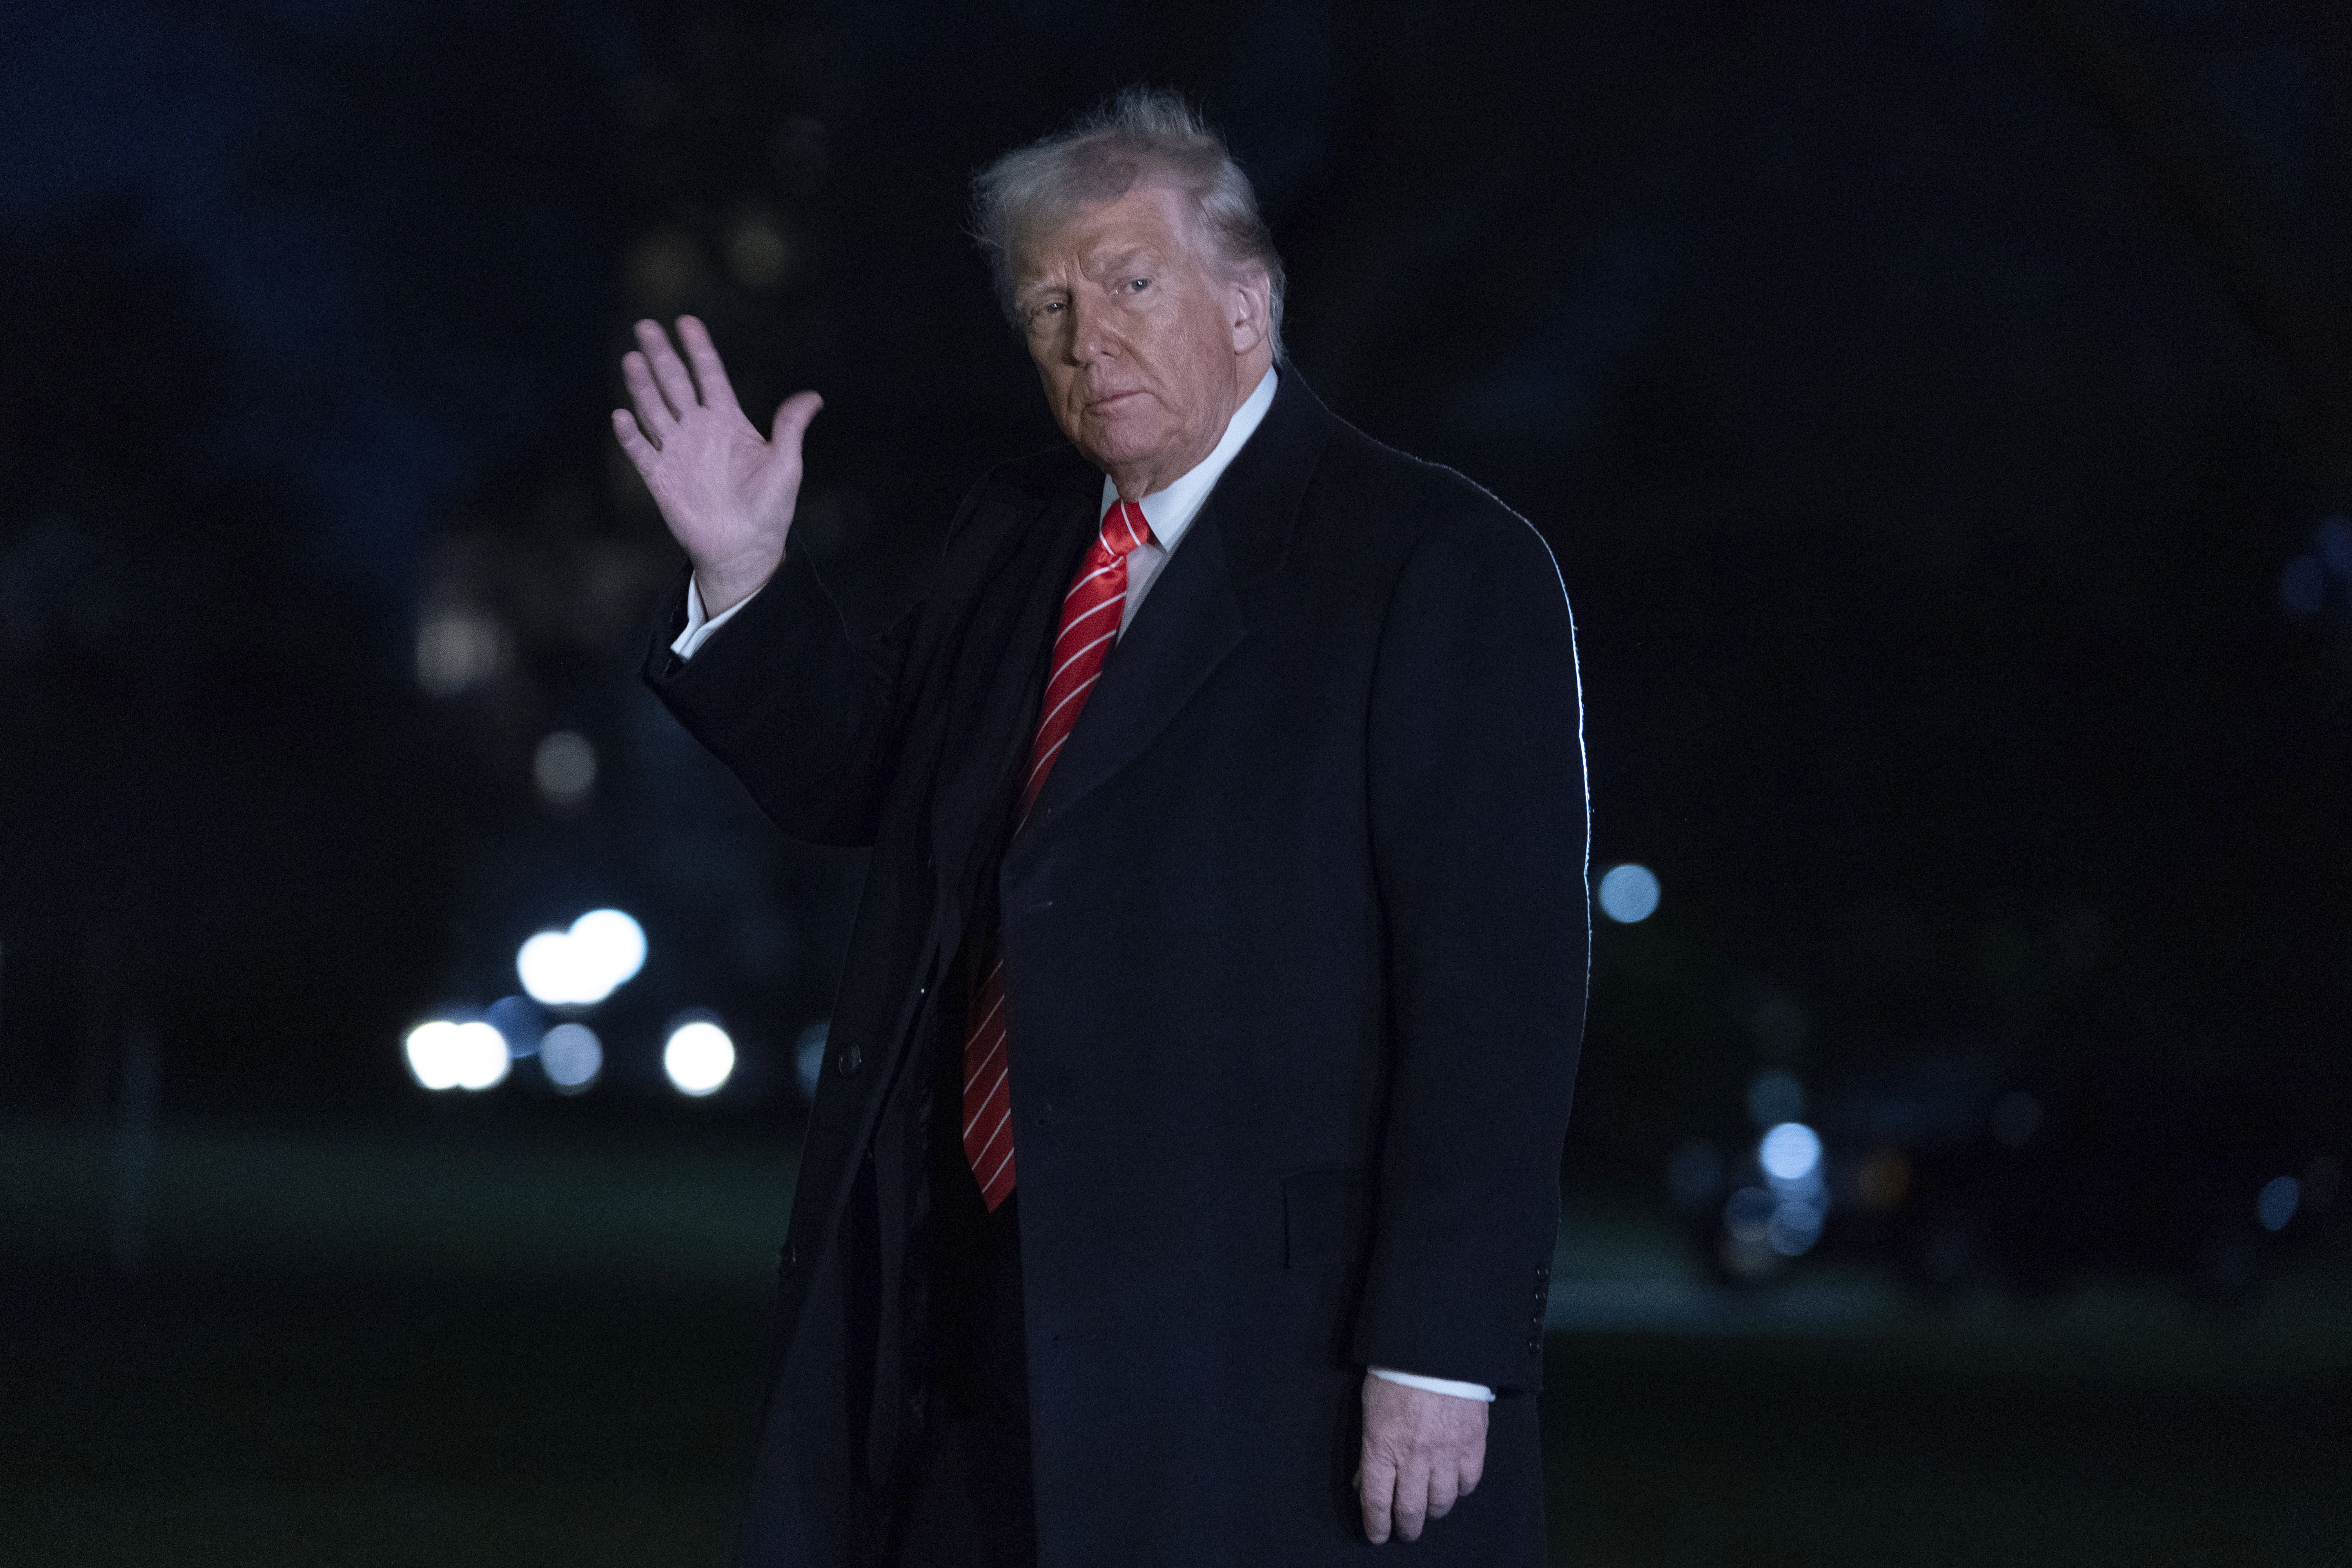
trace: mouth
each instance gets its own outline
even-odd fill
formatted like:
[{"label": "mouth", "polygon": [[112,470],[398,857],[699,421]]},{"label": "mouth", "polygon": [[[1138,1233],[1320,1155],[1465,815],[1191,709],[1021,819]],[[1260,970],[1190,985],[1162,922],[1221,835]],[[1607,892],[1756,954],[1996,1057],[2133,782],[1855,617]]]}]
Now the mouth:
[{"label": "mouth", "polygon": [[1103,412],[1125,402],[1141,395],[1140,391],[1131,389],[1105,393],[1089,398],[1085,405],[1089,413]]}]

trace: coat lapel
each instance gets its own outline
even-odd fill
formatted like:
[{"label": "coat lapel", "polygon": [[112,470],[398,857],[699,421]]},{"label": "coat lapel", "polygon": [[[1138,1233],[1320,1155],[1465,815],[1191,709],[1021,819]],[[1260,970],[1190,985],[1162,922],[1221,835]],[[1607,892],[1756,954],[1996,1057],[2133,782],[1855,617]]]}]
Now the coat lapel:
[{"label": "coat lapel", "polygon": [[1237,590],[1280,567],[1302,496],[1334,421],[1293,370],[1285,369],[1265,421],[1229,466],[1150,591],[1143,606],[1116,647],[1054,767],[1026,830],[1007,858],[1049,835],[1072,806],[1134,761],[1247,636],[1247,619]]},{"label": "coat lapel", "polygon": [[984,594],[966,638],[981,642],[970,677],[975,683],[974,718],[942,767],[933,797],[931,830],[936,863],[958,910],[965,910],[993,867],[1003,830],[998,824],[1028,760],[1037,709],[1066,584],[1096,529],[1100,475],[1074,456],[1072,482],[1026,514],[1011,520],[987,569],[992,581],[1005,584],[1003,595]]}]

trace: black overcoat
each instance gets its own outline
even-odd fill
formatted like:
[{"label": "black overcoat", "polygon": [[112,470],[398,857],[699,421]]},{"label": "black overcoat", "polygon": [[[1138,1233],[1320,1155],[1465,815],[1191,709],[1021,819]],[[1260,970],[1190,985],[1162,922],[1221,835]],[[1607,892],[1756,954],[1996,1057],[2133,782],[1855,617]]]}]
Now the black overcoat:
[{"label": "black overcoat", "polygon": [[[920,1163],[908,1113],[928,1050],[960,1033],[942,981],[979,909],[1002,908],[1040,1559],[1045,1567],[1352,1562],[1366,1551],[1349,1484],[1367,1363],[1495,1386],[1486,1481],[1408,1551],[1418,1563],[1538,1563],[1544,1556],[1536,1396],[1563,1140],[1584,1008],[1589,949],[1585,781],[1572,624],[1552,555],[1528,524],[1458,475],[1383,447],[1337,419],[1286,370],[1268,415],[1214,489],[1111,656],[1025,829],[1003,842],[1066,584],[1096,528],[1101,475],[1068,447],[993,471],[967,496],[914,608],[887,616],[858,605],[796,534],[774,579],[688,662],[667,653],[683,603],[671,605],[646,669],[652,686],[790,836],[874,850],[806,1139],[779,1290],[777,1357],[746,1540],[751,1563],[840,1563],[855,1555],[846,1499],[886,1479],[921,1407],[900,1308]],[[878,1243],[844,1245],[852,1189],[878,1194]]]}]

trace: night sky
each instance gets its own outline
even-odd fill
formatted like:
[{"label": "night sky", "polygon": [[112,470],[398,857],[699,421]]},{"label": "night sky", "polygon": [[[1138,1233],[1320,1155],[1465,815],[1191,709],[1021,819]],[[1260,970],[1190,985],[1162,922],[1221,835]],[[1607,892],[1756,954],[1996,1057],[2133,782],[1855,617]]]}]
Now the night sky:
[{"label": "night sky", "polygon": [[[360,1112],[413,1098],[395,1041],[417,1019],[507,994],[520,940],[604,902],[646,920],[649,965],[606,1009],[615,1084],[658,1100],[648,1043],[680,1008],[712,1008],[744,1045],[743,1103],[789,1105],[791,1044],[823,1017],[859,863],[780,841],[634,686],[645,615],[679,563],[604,424],[631,320],[693,309],[709,321],[755,418],[803,384],[824,391],[803,518],[903,577],[976,472],[1055,437],[961,226],[971,171],[1132,80],[1193,91],[1254,174],[1290,271],[1294,366],[1343,417],[1490,487],[1552,541],[1580,619],[1599,868],[1639,860],[1665,889],[1654,920],[1602,929],[1575,1157],[1647,1170],[1769,1066],[1822,1081],[1955,1051],[2052,1085],[2141,1068],[2169,1083],[2250,1086],[2342,1142],[2352,942],[2343,814],[2352,685],[2347,24],[2320,5],[2030,4],[1128,8],[552,5],[17,5],[0,27],[0,247],[9,279],[0,389],[0,1091],[30,1104],[103,1103],[124,1018],[157,1038],[167,1105],[311,1097]],[[535,749],[557,730],[590,742],[596,783],[567,804],[533,787]]]}]

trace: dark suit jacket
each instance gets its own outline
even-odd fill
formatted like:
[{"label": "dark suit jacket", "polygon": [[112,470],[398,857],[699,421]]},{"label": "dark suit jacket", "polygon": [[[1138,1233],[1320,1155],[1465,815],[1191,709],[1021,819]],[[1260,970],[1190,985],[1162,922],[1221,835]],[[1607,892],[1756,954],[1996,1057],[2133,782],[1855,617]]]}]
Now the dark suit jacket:
[{"label": "dark suit jacket", "polygon": [[[778,1360],[747,1540],[751,1563],[847,1562],[858,1545],[845,1500],[889,1481],[923,1392],[908,1255],[922,1217],[926,1052],[956,1047],[961,1001],[940,993],[979,911],[1002,908],[1042,1563],[1318,1563],[1364,1552],[1350,1487],[1363,1367],[1383,1365],[1494,1385],[1486,1481],[1411,1550],[1419,1563],[1538,1563],[1544,1555],[1535,1404],[1560,1155],[1583,1014],[1588,948],[1585,786],[1571,621],[1552,556],[1530,526],[1459,476],[1385,448],[1338,420],[1286,370],[1265,420],[1221,479],[1111,657],[1026,828],[1003,843],[1065,586],[1095,527],[1101,476],[1069,448],[993,471],[966,498],[917,607],[887,619],[850,602],[797,536],[772,584],[688,663],[655,645],[647,679],[789,835],[874,849],[804,1151],[778,1306]],[[852,1189],[873,1194],[869,1242],[844,1243]]]}]

